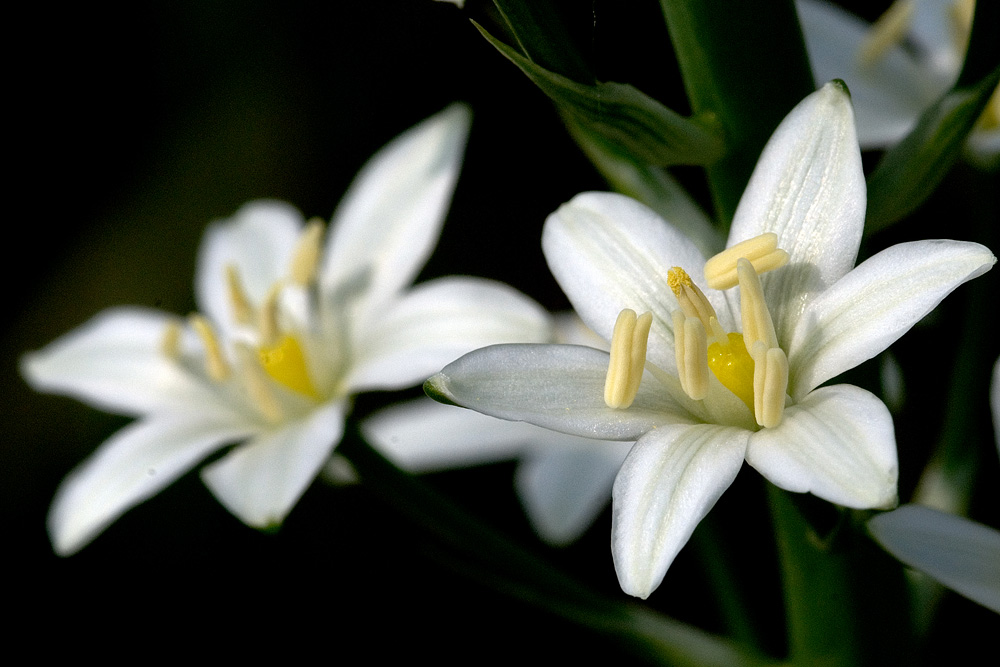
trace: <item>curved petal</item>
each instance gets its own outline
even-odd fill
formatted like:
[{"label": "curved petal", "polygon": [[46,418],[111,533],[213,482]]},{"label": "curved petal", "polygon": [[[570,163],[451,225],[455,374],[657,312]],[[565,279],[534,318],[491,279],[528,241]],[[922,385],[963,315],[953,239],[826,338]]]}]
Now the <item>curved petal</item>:
[{"label": "curved petal", "polygon": [[751,436],[746,456],[747,462],[775,485],[793,492],[809,492],[828,501],[853,508],[885,508],[894,506],[897,501],[898,462],[892,419],[885,405],[873,394],[852,385],[836,385],[815,390],[797,404],[786,409],[779,427],[758,431]]},{"label": "curved petal", "polygon": [[869,531],[883,547],[904,563],[927,574],[966,597],[1000,614],[1000,531],[967,519],[917,505],[905,505],[893,511],[873,517],[868,523]]},{"label": "curved petal", "polygon": [[235,325],[226,274],[227,266],[232,265],[236,268],[246,294],[254,304],[260,304],[278,280],[288,275],[291,259],[303,225],[302,215],[297,209],[280,201],[256,201],[244,205],[230,218],[213,222],[206,230],[198,253],[195,283],[196,302],[200,311],[207,315],[223,331],[230,331]]},{"label": "curved petal", "polygon": [[[822,82],[837,78],[845,80],[850,89],[856,117],[858,139],[862,148],[883,148],[898,142],[914,127],[921,112],[948,89],[949,80],[934,76],[899,45],[892,46],[876,63],[861,65],[859,54],[869,35],[872,25],[839,7],[819,0],[797,0],[796,4],[815,80]],[[946,29],[945,22],[939,26]]]},{"label": "curved petal", "polygon": [[514,459],[522,453],[530,442],[541,434],[554,435],[554,433],[526,423],[506,421],[454,406],[444,405],[427,398],[423,398],[392,406],[379,411],[363,421],[361,427],[365,439],[397,465],[413,472],[424,472],[471,466],[486,463]]},{"label": "curved petal", "polygon": [[622,309],[630,308],[639,313],[651,311],[653,318],[648,347],[648,359],[660,367],[673,371],[676,366],[670,313],[679,306],[667,282],[666,273],[673,266],[683,267],[704,290],[716,308],[723,326],[731,325],[732,321],[722,293],[704,288],[703,275],[704,256],[688,238],[661,219],[648,207],[626,196],[610,193],[591,192],[578,195],[549,216],[543,228],[542,245],[550,269],[584,323],[605,339],[610,341],[617,316]]},{"label": "curved petal", "polygon": [[783,120],[766,145],[736,210],[728,242],[729,246],[766,232],[777,233],[779,246],[790,253],[789,265],[761,277],[779,340],[784,343],[807,301],[843,276],[854,266],[862,234],[866,202],[866,189],[849,94],[841,83],[832,82],[805,98]]},{"label": "curved petal", "polygon": [[376,153],[363,167],[343,198],[333,217],[321,271],[321,284],[329,291],[357,283],[365,284],[364,297],[373,304],[377,304],[413,280],[436,244],[458,176],[470,123],[471,115],[467,107],[455,104],[405,132]]},{"label": "curved petal", "polygon": [[612,551],[620,585],[626,593],[645,599],[658,587],[675,556],[688,540],[694,529],[736,477],[742,465],[750,432],[742,429],[702,424],[691,426],[676,425],[661,427],[639,440],[626,459],[614,483],[613,506]]},{"label": "curved petal", "polygon": [[347,402],[334,402],[321,407],[303,419],[285,424],[274,430],[259,435],[235,449],[224,457],[203,469],[201,474],[204,482],[220,502],[232,513],[245,523],[255,528],[265,528],[280,525],[327,460],[343,434]]},{"label": "curved petal", "polygon": [[538,441],[518,467],[515,480],[516,487],[527,515],[536,532],[547,542],[554,545],[566,545],[577,539],[593,522],[610,501],[613,482],[633,443],[586,439],[534,428],[538,432]]},{"label": "curved petal", "polygon": [[634,402],[627,410],[608,409],[604,401],[604,385],[609,359],[609,353],[586,347],[566,345],[512,345],[493,346],[473,351],[450,364],[424,384],[425,391],[433,398],[465,407],[502,419],[527,422],[572,435],[609,440],[633,440],[645,433],[664,424],[692,421],[692,417],[678,406],[655,378],[647,371]]},{"label": "curved petal", "polygon": [[54,499],[47,520],[49,534],[55,551],[62,556],[71,555],[83,547],[125,512],[160,491],[222,445],[250,435],[246,424],[215,420],[200,413],[189,413],[195,417],[174,415],[137,421],[119,431],[103,444],[94,454],[63,481]]},{"label": "curved petal", "polygon": [[497,343],[548,342],[552,337],[552,320],[546,311],[529,298],[503,283],[470,277],[447,277],[420,284],[385,310],[379,319],[355,334],[352,362],[354,366],[346,381],[352,391],[401,388],[417,384],[445,364],[474,349]]},{"label": "curved petal", "polygon": [[940,303],[942,299],[961,284],[986,272],[997,261],[989,249],[976,243],[944,240],[931,240],[896,244],[868,259],[808,305],[798,322],[788,344],[792,396],[801,397],[825,381],[880,353]]},{"label": "curved petal", "polygon": [[186,410],[195,406],[200,412],[220,405],[211,391],[162,352],[162,342],[172,317],[163,313],[134,307],[108,309],[40,350],[26,354],[21,361],[21,373],[35,390],[67,395],[110,412],[129,415],[139,415],[157,412]]}]

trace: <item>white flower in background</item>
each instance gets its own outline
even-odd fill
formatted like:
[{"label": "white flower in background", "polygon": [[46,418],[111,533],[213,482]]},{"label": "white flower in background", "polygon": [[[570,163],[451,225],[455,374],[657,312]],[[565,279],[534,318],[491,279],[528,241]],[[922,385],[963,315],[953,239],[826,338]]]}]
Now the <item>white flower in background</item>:
[{"label": "white flower in background", "polygon": [[[915,126],[919,116],[953,86],[959,75],[969,37],[974,7],[973,0],[897,0],[875,26],[824,0],[797,0],[797,8],[816,81],[843,78],[850,88],[857,118],[858,138],[863,148],[883,148],[898,142]],[[1000,153],[1000,96],[996,91],[967,143],[967,155],[977,164],[989,165]],[[912,46],[909,50],[903,47],[904,41]]]},{"label": "white flower in background", "polygon": [[[587,530],[610,500],[613,481],[632,444],[628,442],[598,440],[561,433],[526,423],[501,420],[471,411],[441,404],[426,398],[386,408],[362,422],[362,431],[367,441],[398,465],[413,472],[430,472],[515,459],[519,460],[515,478],[515,486],[531,525],[546,542],[557,546],[571,543]],[[577,317],[570,315],[556,318],[554,341],[569,344],[604,346],[604,341],[584,327]]]},{"label": "white flower in background", "polygon": [[946,586],[1000,614],[1000,531],[968,519],[918,505],[904,505],[893,511],[881,514],[869,520],[868,527],[874,538],[889,552],[906,564],[929,575]]},{"label": "white flower in background", "polygon": [[505,285],[472,278],[445,277],[407,289],[435,246],[460,167],[469,123],[468,109],[455,105],[401,135],[373,157],[360,173],[335,214],[324,244],[324,225],[318,219],[305,224],[297,210],[278,202],[255,202],[242,207],[232,219],[215,222],[207,229],[198,258],[195,295],[201,312],[186,319],[136,307],[114,308],[24,359],[22,373],[36,390],[68,394],[106,410],[139,418],[113,436],[61,484],[49,513],[48,527],[55,550],[64,555],[77,551],[128,509],[151,496],[212,453],[229,444],[242,443],[202,470],[202,479],[222,504],[249,526],[264,527],[280,524],[340,441],[353,394],[369,390],[392,390],[414,385],[443,364],[468,350],[497,341],[546,341],[548,315],[534,303]]},{"label": "white flower in background", "polygon": [[543,246],[550,268],[584,323],[611,343],[611,353],[590,347],[561,345],[500,345],[477,350],[455,361],[424,384],[430,396],[497,417],[525,421],[573,435],[635,442],[614,484],[612,549],[620,582],[625,592],[645,598],[654,590],[695,527],[736,476],[745,460],[777,486],[855,508],[890,507],[896,503],[897,462],[892,420],[880,399],[853,385],[819,385],[883,351],[960,284],[988,270],[996,260],[987,248],[973,243],[937,240],[895,245],[854,268],[862,234],[866,195],[849,96],[836,81],[809,96],[785,118],[766,146],[736,212],[727,249],[708,263],[691,241],[634,199],[607,193],[583,193],[548,217],[543,233]]}]

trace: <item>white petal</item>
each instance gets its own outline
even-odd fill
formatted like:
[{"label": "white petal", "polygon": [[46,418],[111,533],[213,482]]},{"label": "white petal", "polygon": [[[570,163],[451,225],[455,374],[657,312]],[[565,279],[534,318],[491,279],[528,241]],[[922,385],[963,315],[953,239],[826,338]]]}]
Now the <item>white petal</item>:
[{"label": "white petal", "polygon": [[342,437],[347,406],[343,401],[322,406],[303,419],[285,424],[275,430],[261,434],[238,447],[221,459],[202,470],[202,479],[219,501],[231,512],[248,525],[259,528],[273,527],[281,523],[318,473]]},{"label": "white petal", "polygon": [[897,501],[898,464],[892,419],[885,405],[873,394],[852,385],[836,385],[815,390],[797,404],[786,408],[781,424],[777,428],[759,430],[751,437],[746,456],[747,462],[775,485],[793,492],[809,492],[828,501],[853,508],[884,508],[893,506]]},{"label": "white petal", "polygon": [[471,352],[449,365],[425,383],[425,388],[433,397],[503,419],[527,422],[562,432],[591,438],[615,440],[633,440],[661,424],[692,421],[691,415],[680,409],[654,377],[647,371],[633,405],[624,411],[608,408],[604,402],[604,386],[609,358],[609,353],[586,347],[566,345],[496,345]]},{"label": "white petal", "polygon": [[866,189],[849,96],[840,84],[830,83],[807,97],[786,116],[766,145],[735,213],[728,246],[769,231],[777,234],[779,247],[790,252],[790,264],[761,277],[780,342],[785,342],[805,303],[844,275],[854,266],[863,229],[866,201]]},{"label": "white petal", "polygon": [[419,383],[443,365],[474,349],[497,343],[546,342],[552,339],[552,322],[547,312],[532,300],[505,284],[483,279],[464,277],[446,277],[420,284],[384,310],[380,316],[355,332],[353,368],[346,382],[353,391],[402,388]]},{"label": "white petal", "polygon": [[[632,199],[619,194],[593,192],[580,194],[548,217],[543,229],[542,245],[550,269],[582,320],[599,335],[610,341],[617,316],[622,309],[629,308],[639,313],[651,311],[653,318],[648,347],[648,360],[669,371],[675,369],[671,314],[678,306],[666,280],[666,271],[675,266],[682,267],[704,290],[703,267],[705,258],[688,238],[658,217],[651,209]],[[714,290],[705,290],[719,314],[723,326],[731,326],[732,319],[722,294]]]},{"label": "white petal", "polygon": [[516,487],[527,515],[536,531],[547,542],[554,545],[566,545],[577,539],[593,522],[610,501],[613,482],[633,443],[586,439],[531,427],[540,432],[534,445],[518,468],[516,476]]},{"label": "white petal", "polygon": [[986,272],[997,261],[988,248],[978,244],[960,241],[932,240],[897,244],[868,259],[809,304],[799,320],[788,344],[792,396],[801,396],[825,381],[880,353],[940,303],[942,299],[961,284]]},{"label": "white petal", "polygon": [[658,587],[675,556],[688,540],[694,529],[736,477],[742,464],[750,431],[729,427],[702,424],[691,426],[664,426],[639,440],[628,456],[614,484],[613,503],[612,551],[620,584],[624,592],[644,599]]},{"label": "white petal", "polygon": [[303,225],[302,214],[290,205],[276,201],[258,201],[245,204],[229,219],[215,221],[206,230],[198,254],[195,286],[197,307],[222,331],[228,331],[235,325],[226,276],[227,266],[232,265],[236,268],[247,296],[258,306],[278,280],[288,276],[291,259]]},{"label": "white petal", "polygon": [[63,481],[56,495],[48,516],[48,528],[55,552],[64,556],[72,554],[84,546],[126,511],[160,491],[220,446],[249,435],[249,428],[243,424],[215,420],[198,413],[191,413],[195,418],[185,415],[160,416],[138,421],[122,429],[102,445],[94,454]]},{"label": "white petal", "polygon": [[933,577],[946,586],[1000,614],[1000,531],[967,519],[917,505],[905,505],[895,510],[872,518],[868,523],[869,530],[882,546],[904,563]]},{"label": "white petal", "polygon": [[80,327],[66,334],[41,350],[25,354],[20,369],[31,386],[38,391],[65,394],[105,410],[121,414],[138,415],[159,411],[221,407],[210,390],[164,355],[160,347],[172,318],[164,313],[132,307],[110,309],[102,312]]},{"label": "white petal", "polygon": [[505,421],[454,406],[445,405],[423,398],[393,406],[377,412],[362,422],[361,428],[366,440],[397,465],[413,472],[427,472],[513,459],[522,453],[528,444],[541,433],[559,435],[525,423]]},{"label": "white petal", "polygon": [[913,128],[922,111],[948,89],[949,79],[934,75],[899,45],[891,47],[880,60],[869,65],[862,65],[859,58],[860,49],[869,35],[872,25],[834,5],[816,0],[796,0],[797,7],[815,80],[821,83],[836,78],[843,79],[849,87],[857,120],[857,133],[861,148],[882,148],[898,142]]},{"label": "white petal", "polygon": [[406,131],[375,154],[360,171],[334,214],[321,273],[321,283],[328,291],[357,284],[363,286],[365,298],[375,304],[390,296],[413,280],[436,244],[458,176],[470,122],[470,113],[466,107],[456,104]]}]

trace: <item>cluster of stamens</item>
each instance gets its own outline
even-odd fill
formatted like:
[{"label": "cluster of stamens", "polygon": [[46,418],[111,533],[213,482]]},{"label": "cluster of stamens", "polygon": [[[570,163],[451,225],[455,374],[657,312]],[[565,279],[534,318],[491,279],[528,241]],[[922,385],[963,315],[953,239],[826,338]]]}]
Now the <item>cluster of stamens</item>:
[{"label": "cluster of stamens", "polygon": [[[323,221],[313,220],[304,229],[292,256],[288,278],[276,283],[260,305],[255,307],[245,290],[237,268],[232,265],[227,266],[225,276],[233,321],[241,328],[252,332],[252,342],[234,341],[235,364],[230,361],[212,323],[198,312],[188,316],[188,324],[201,340],[204,356],[204,372],[211,381],[222,384],[235,379],[252,403],[268,420],[276,422],[284,418],[284,409],[272,383],[313,400],[319,399],[320,395],[310,375],[302,343],[294,332],[282,326],[279,315],[279,299],[285,287],[294,286],[308,290],[315,286],[320,256],[320,247],[323,231]],[[180,346],[181,326],[179,322],[169,324],[162,340],[162,350],[167,357],[179,362],[182,357]]]},{"label": "cluster of stamens", "polygon": [[[779,345],[772,320],[765,301],[759,274],[778,268],[788,262],[788,254],[777,247],[777,235],[769,233],[744,241],[711,258],[705,265],[705,280],[710,288],[723,290],[740,285],[742,333],[726,331],[719,322],[716,312],[702,291],[681,267],[672,267],[666,277],[680,307],[672,313],[676,363],[681,388],[690,399],[703,400],[710,394],[711,373],[723,386],[742,400],[752,412],[758,425],[771,429],[781,423],[785,404],[789,370],[787,357]],[[628,408],[636,396],[645,366],[646,343],[652,317],[649,312],[641,316],[626,308],[619,316],[612,338],[610,363],[605,386],[605,403],[612,408]]]}]

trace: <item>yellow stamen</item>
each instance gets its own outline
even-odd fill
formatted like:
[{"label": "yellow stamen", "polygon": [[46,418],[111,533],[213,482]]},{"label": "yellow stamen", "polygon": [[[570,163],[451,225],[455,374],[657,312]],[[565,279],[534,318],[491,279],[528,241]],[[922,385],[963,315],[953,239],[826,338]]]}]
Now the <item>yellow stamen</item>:
[{"label": "yellow stamen", "polygon": [[789,256],[785,250],[777,248],[778,238],[774,232],[762,234],[739,243],[710,258],[705,264],[704,273],[707,285],[713,289],[724,290],[735,286],[738,281],[736,265],[739,258],[748,259],[756,272],[760,274],[779,268],[788,262]]},{"label": "yellow stamen", "polygon": [[632,309],[623,309],[617,318],[612,337],[609,366],[606,378],[604,397],[607,406],[616,409],[623,409],[629,407],[636,397],[644,370],[647,344],[653,314],[648,312],[638,317]]},{"label": "yellow stamen", "polygon": [[301,286],[307,286],[315,279],[321,254],[321,243],[324,226],[322,219],[314,218],[307,225],[303,231],[293,254],[290,273],[292,281]]},{"label": "yellow stamen", "polygon": [[702,291],[693,282],[688,274],[681,267],[672,267],[667,273],[668,284],[676,297],[682,310],[687,317],[699,319],[707,331],[711,328],[710,319],[717,317],[714,309]]},{"label": "yellow stamen", "polygon": [[258,316],[258,326],[259,342],[262,347],[272,346],[276,344],[281,334],[280,327],[278,321],[278,297],[280,293],[280,286],[277,285],[272,288],[261,307]]},{"label": "yellow stamen", "polygon": [[956,51],[964,52],[966,48],[967,42],[970,34],[975,11],[975,0],[956,0],[949,6],[949,15],[951,19],[951,34]]},{"label": "yellow stamen", "polygon": [[182,331],[180,324],[176,321],[171,321],[167,326],[162,337],[160,347],[162,354],[175,362],[181,358],[180,347],[180,340]]},{"label": "yellow stamen", "polygon": [[754,411],[754,361],[746,349],[743,336],[738,333],[729,333],[725,342],[715,342],[708,346],[707,355],[708,366],[720,383],[744,402],[750,410]]},{"label": "yellow stamen", "polygon": [[766,428],[773,428],[779,425],[782,419],[789,374],[788,360],[783,350],[778,347],[767,349],[761,340],[753,346],[752,353],[755,365],[753,380],[753,399],[755,419],[758,424]]},{"label": "yellow stamen", "polygon": [[975,130],[982,131],[994,131],[1000,128],[1000,85],[993,92],[982,114],[975,125]]},{"label": "yellow stamen", "polygon": [[245,345],[239,345],[236,352],[240,357],[243,382],[252,401],[265,418],[274,423],[281,421],[283,414],[282,408],[269,383],[264,369],[252,349]]},{"label": "yellow stamen", "polygon": [[209,322],[202,316],[196,313],[190,316],[189,320],[191,325],[202,340],[205,348],[206,358],[206,371],[213,380],[220,382],[229,377],[230,371],[229,365],[226,361],[216,336]]},{"label": "yellow stamen", "polygon": [[914,0],[896,0],[882,16],[874,23],[858,53],[858,62],[863,67],[870,67],[880,60],[885,53],[893,46],[899,44],[902,40],[909,28],[914,8]]},{"label": "yellow stamen", "polygon": [[778,347],[778,343],[775,332],[773,323],[765,301],[762,287],[759,277],[748,259],[740,258],[737,262],[740,290],[740,297],[743,333],[746,340],[746,346],[751,349],[759,340],[765,343],[767,349]]},{"label": "yellow stamen", "polygon": [[275,345],[263,346],[259,348],[259,357],[262,367],[270,377],[287,388],[318,400],[319,395],[309,375],[305,358],[299,341],[293,336],[286,334]]},{"label": "yellow stamen", "polygon": [[234,321],[239,324],[250,324],[253,320],[253,309],[243,287],[237,268],[231,264],[226,266],[226,279],[232,311]]},{"label": "yellow stamen", "polygon": [[[705,330],[698,319],[686,317],[682,311],[676,310],[672,313],[675,344],[675,355],[680,383],[683,390],[693,400],[703,400],[707,394],[709,386],[709,369],[707,357],[708,344]],[[712,322],[717,322],[714,317]]]}]

